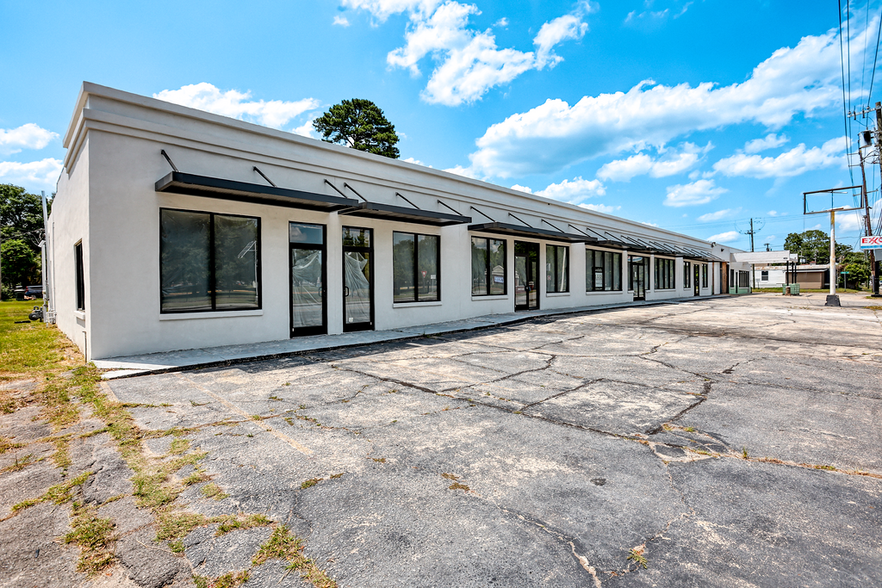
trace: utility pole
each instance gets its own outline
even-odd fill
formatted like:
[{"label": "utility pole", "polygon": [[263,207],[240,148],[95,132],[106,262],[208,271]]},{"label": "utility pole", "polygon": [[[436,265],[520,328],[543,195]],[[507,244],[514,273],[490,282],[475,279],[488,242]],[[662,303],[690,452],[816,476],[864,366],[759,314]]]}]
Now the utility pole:
[{"label": "utility pole", "polygon": [[[742,234],[749,235],[750,239],[751,252],[755,252],[754,235],[762,229],[763,224],[760,224],[758,228],[754,228],[754,220],[752,217],[750,220],[750,230],[744,231],[738,231]],[[751,264],[752,272],[752,277],[753,287],[755,290],[756,286],[755,264]],[[761,222],[762,222],[762,219],[757,219]]]},{"label": "utility pole", "polygon": [[[876,120],[876,142],[877,158],[881,168],[882,166],[882,102],[875,102]],[[869,252],[869,257],[871,272],[871,288],[873,296],[879,296],[879,277],[875,250],[871,249]],[[863,178],[864,214],[866,236],[872,236],[871,220],[866,187],[866,179],[864,174]],[[862,176],[864,173],[863,158],[861,158],[861,162]]]}]

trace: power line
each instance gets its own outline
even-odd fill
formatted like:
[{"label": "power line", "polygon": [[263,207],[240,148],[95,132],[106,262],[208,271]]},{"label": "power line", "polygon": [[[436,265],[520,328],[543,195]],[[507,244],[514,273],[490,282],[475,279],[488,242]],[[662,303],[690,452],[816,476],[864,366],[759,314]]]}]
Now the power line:
[{"label": "power line", "polygon": [[[850,63],[850,59],[846,58],[844,51],[843,41],[842,12],[841,0],[838,0],[839,16],[840,67],[841,71],[842,93],[845,139],[846,137],[846,154],[850,177],[853,185],[854,181],[852,166],[852,159],[848,148],[851,135],[850,119],[848,115],[850,100],[850,70],[846,76],[846,62]],[[846,87],[848,87],[848,100],[846,97]],[[848,27],[848,17],[846,20],[846,27]],[[850,46],[850,38],[846,40]]]},{"label": "power line", "polygon": [[878,56],[880,41],[882,41],[882,10],[880,10],[879,25],[876,44],[873,67],[871,75],[868,98],[867,104],[867,108],[869,108],[871,103],[874,80]]}]

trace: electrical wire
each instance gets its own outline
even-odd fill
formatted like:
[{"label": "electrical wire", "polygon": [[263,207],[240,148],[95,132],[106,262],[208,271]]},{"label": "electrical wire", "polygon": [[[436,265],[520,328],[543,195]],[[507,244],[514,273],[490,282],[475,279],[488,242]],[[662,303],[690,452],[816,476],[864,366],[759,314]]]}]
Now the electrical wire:
[{"label": "electrical wire", "polygon": [[879,26],[877,36],[873,66],[871,73],[867,105],[868,109],[871,103],[874,80],[878,57],[880,41],[882,41],[882,9],[880,9]]},{"label": "electrical wire", "polygon": [[[841,69],[842,93],[844,124],[846,143],[846,154],[850,177],[853,185],[854,183],[854,177],[852,167],[852,156],[850,152],[849,146],[851,134],[850,121],[848,114],[848,108],[850,101],[850,71],[846,77],[846,62],[850,62],[846,57],[844,53],[842,26],[842,11],[841,0],[838,0],[839,14],[840,69]],[[849,96],[848,101],[846,97],[846,90],[847,86]],[[846,19],[846,27],[848,27],[848,19]]]}]

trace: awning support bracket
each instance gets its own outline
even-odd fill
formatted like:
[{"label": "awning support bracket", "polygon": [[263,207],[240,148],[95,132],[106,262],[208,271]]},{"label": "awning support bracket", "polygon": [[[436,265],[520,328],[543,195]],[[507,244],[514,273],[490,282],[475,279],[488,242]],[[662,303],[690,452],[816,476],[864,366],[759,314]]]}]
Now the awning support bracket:
[{"label": "awning support bracket", "polygon": [[591,236],[587,233],[581,230],[575,226],[571,224],[568,223],[568,226],[573,229],[577,231],[579,233],[585,236],[589,236],[590,237]]},{"label": "awning support bracket", "polygon": [[510,211],[508,214],[526,226],[530,228],[536,228],[534,227],[533,227],[528,223],[524,221],[512,213]]},{"label": "awning support bracket", "polygon": [[458,215],[460,215],[459,211],[456,210],[445,203],[442,200],[438,199],[437,202],[448,209],[452,212]]},{"label": "awning support bracket", "polygon": [[414,208],[418,210],[422,210],[421,209],[403,195],[396,191],[395,194],[400,197],[407,202]]},{"label": "awning support bracket", "polygon": [[470,206],[470,209],[474,210],[492,222],[497,222],[492,218],[488,215],[484,213],[480,210],[474,207],[475,206]]},{"label": "awning support bracket", "polygon": [[370,201],[365,198],[350,185],[348,183],[344,182],[344,188],[348,188],[366,203]]},{"label": "awning support bracket", "polygon": [[253,171],[257,172],[257,173],[273,187],[277,187],[277,185],[272,182],[257,166],[253,166]]},{"label": "awning support bracket", "polygon": [[333,183],[326,179],[324,179],[324,183],[331,187],[334,190],[343,197],[347,198],[343,192],[336,187]]},{"label": "awning support bracket", "polygon": [[545,220],[546,219],[541,219],[541,221],[550,226],[556,230],[561,233],[563,233],[565,232],[561,230],[557,227],[551,223]]},{"label": "awning support bracket", "polygon": [[161,154],[166,160],[170,166],[175,172],[179,172],[178,168],[175,165],[169,156],[164,149],[161,149]]}]

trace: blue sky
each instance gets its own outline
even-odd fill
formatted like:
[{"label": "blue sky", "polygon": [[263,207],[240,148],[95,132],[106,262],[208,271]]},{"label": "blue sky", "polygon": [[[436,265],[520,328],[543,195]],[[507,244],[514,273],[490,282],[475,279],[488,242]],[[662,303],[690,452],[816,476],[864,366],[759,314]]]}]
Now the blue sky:
[{"label": "blue sky", "polygon": [[[839,35],[838,2],[750,0],[735,3],[711,0],[581,1],[306,0],[234,2],[24,2],[0,0],[0,54],[4,83],[0,99],[0,181],[51,192],[60,172],[61,144],[81,82],[85,80],[303,134],[310,132],[311,120],[342,99],[366,97],[380,106],[399,131],[401,158],[746,249],[749,218],[758,219],[757,248],[782,248],[787,233],[828,225],[824,217],[802,215],[802,192],[861,182],[859,168],[848,169],[840,63],[840,41],[849,57],[851,91],[845,99],[851,109],[882,99],[882,73],[869,93],[882,8],[878,0],[853,6],[843,1],[844,35]],[[859,233],[856,213],[839,214],[838,240],[854,244]],[[867,166],[870,191],[879,188],[879,165]],[[853,153],[864,119],[850,125]]]}]

